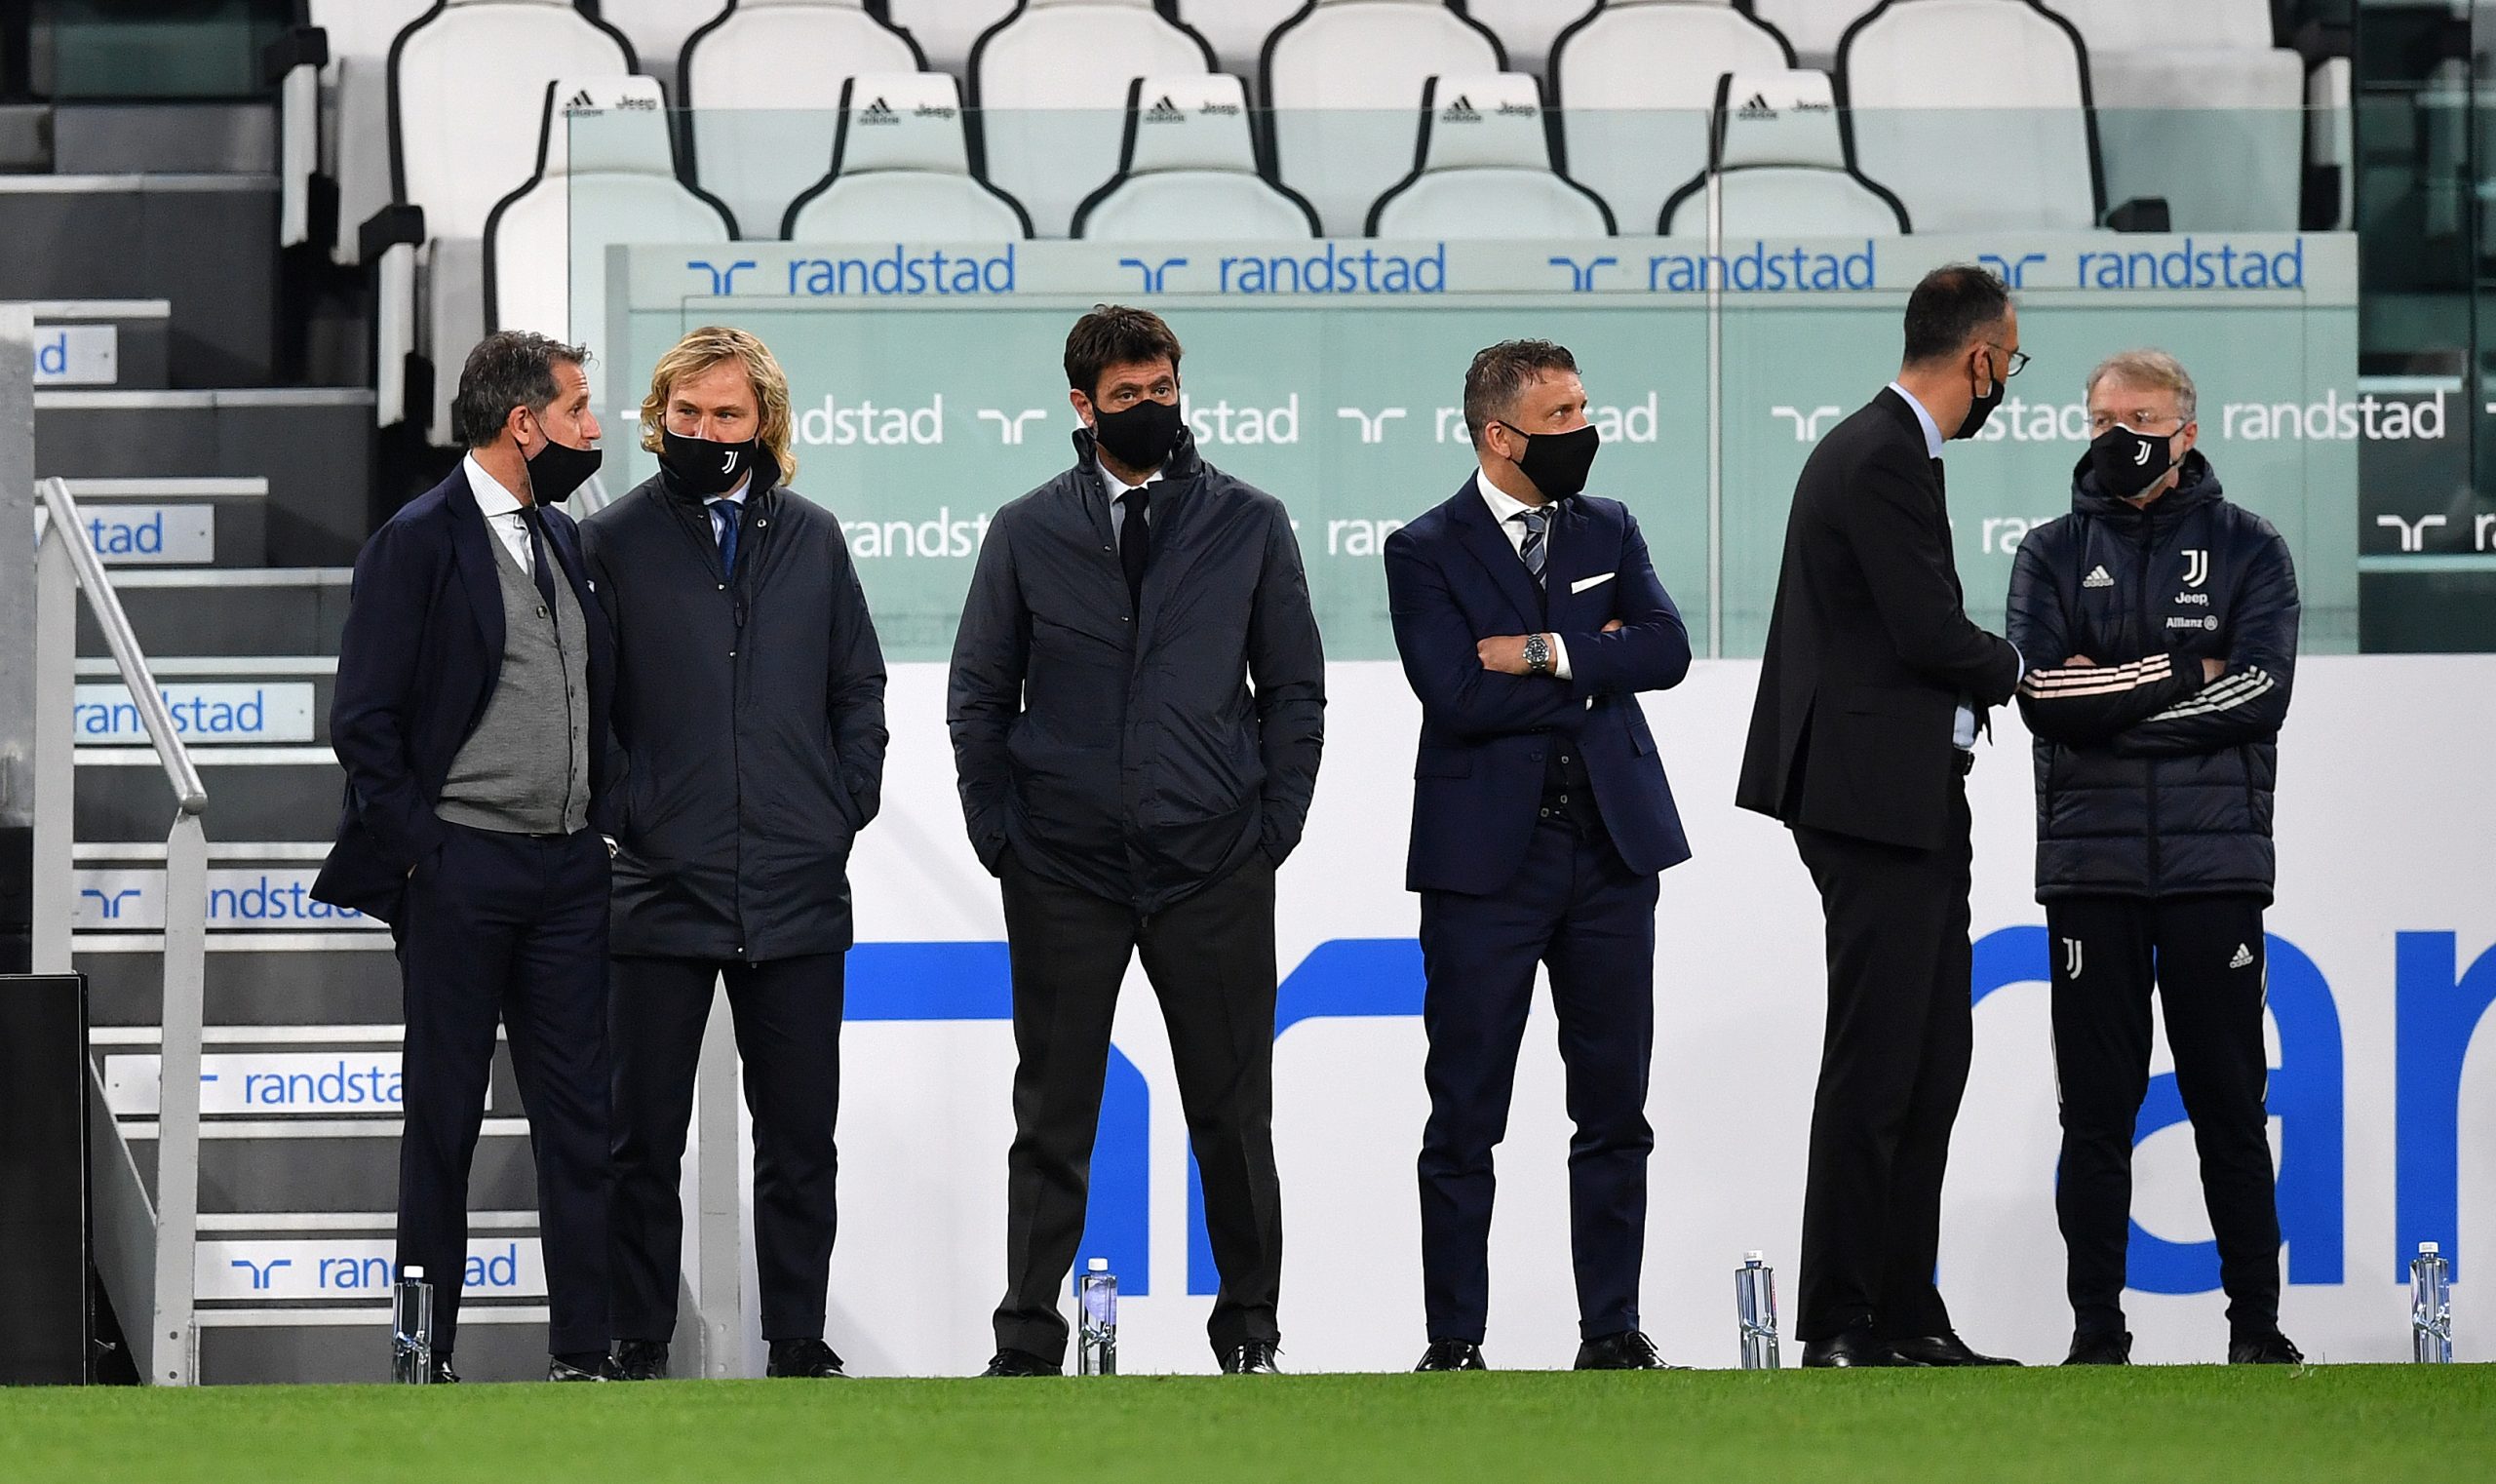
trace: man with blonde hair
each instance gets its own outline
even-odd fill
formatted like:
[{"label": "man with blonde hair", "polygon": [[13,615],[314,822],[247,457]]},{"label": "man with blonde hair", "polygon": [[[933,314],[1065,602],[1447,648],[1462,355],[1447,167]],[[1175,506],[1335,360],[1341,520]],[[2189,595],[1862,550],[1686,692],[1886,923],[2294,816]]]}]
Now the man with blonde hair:
[{"label": "man with blonde hair", "polygon": [[659,473],[584,523],[584,544],[616,645],[615,759],[603,824],[614,847],[610,1007],[615,1165],[611,1308],[617,1370],[627,1381],[664,1378],[676,1313],[682,1219],[678,1192],[700,1044],[716,980],[724,976],[755,1125],[755,1227],[762,1326],[772,1376],[839,1377],[842,1363],[823,1339],[836,1214],[836,1119],[846,952],[854,938],[846,866],[852,840],[877,813],[886,740],[880,645],[837,518],[784,487],[795,470],[788,379],[766,346],[741,329],[696,329],[658,361],[642,412],[642,448],[659,456]]},{"label": "man with blonde hair", "polygon": [[2073,512],[2032,529],[2018,550],[2008,594],[2008,636],[2033,666],[2019,684],[2019,706],[2034,735],[2038,805],[2037,891],[2051,938],[2051,1017],[2063,1137],[2056,1198],[2077,1329],[2067,1364],[2126,1364],[2131,1341],[2123,1313],[2135,1126],[2148,1085],[2153,986],[2163,1002],[2179,1091],[2194,1130],[2231,1325],[2230,1362],[2291,1364],[2302,1358],[2279,1329],[2281,1239],[2266,1108],[2264,910],[2272,899],[2275,858],[2271,833],[2277,735],[2287,710],[2301,610],[2287,544],[2264,519],[2229,502],[2197,441],[2196,388],[2173,355],[2148,349],[2113,356],[2091,372],[2086,393],[2093,442],[2074,472]]}]

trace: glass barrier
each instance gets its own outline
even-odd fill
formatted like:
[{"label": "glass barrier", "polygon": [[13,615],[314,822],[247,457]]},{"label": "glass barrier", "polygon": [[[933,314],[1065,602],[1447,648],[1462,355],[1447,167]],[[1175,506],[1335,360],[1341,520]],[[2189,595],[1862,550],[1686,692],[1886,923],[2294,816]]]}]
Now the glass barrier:
[{"label": "glass barrier", "polygon": [[[1970,613],[1999,626],[2012,556],[2029,528],[2065,511],[2088,441],[2085,380],[2104,356],[2144,345],[2174,351],[2200,383],[2199,439],[2230,496],[2279,527],[2299,563],[2308,653],[2353,652],[2364,644],[2362,570],[2392,533],[2360,488],[2361,461],[2449,459],[2476,421],[2457,376],[2360,375],[2360,254],[2336,177],[2312,172],[2305,150],[2347,119],[2298,110],[1967,110],[1839,116],[1767,102],[1716,129],[1707,111],[1547,114],[1485,97],[1416,114],[1205,115],[1203,101],[1140,98],[1134,111],[933,117],[946,105],[858,95],[844,114],[586,107],[568,116],[562,287],[526,304],[508,291],[547,259],[498,244],[499,323],[562,330],[593,345],[616,492],[654,472],[638,444],[639,406],[656,357],[691,327],[729,322],[765,338],[792,377],[798,488],[839,512],[893,658],[943,659],[987,521],[999,504],[1054,476],[1072,456],[1061,359],[1066,329],[1095,301],[1142,302],[1166,315],[1186,344],[1187,417],[1206,457],[1282,497],[1294,512],[1331,658],[1392,659],[1379,549],[1386,533],[1455,491],[1474,466],[1459,404],[1465,366],[1480,346],[1518,335],[1558,339],[1577,354],[1605,444],[1591,489],[1628,502],[1703,652],[1752,657],[1763,644],[1793,482],[1817,442],[1895,372],[1906,291],[1940,263],[1984,262],[2014,286],[2028,365],[1979,437],[1949,453],[1949,508]],[[2436,536],[2496,551],[2496,524]],[[640,164],[675,142],[683,180]]]},{"label": "glass barrier", "polygon": [[254,98],[267,96],[262,58],[265,50],[294,20],[292,0],[27,0],[25,81],[33,96],[58,100],[195,100]]}]

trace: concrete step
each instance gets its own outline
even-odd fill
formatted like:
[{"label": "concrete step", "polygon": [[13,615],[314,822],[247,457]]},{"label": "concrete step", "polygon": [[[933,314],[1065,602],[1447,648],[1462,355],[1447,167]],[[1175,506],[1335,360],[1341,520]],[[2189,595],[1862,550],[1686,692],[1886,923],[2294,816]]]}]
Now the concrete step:
[{"label": "concrete step", "polygon": [[[204,1213],[394,1210],[397,1201],[401,1122],[396,1116],[359,1118],[265,1120],[202,1119],[200,1207]],[[470,1208],[534,1209],[536,1198],[526,1121],[498,1097],[496,1112],[486,1118],[472,1167]],[[141,1177],[153,1196],[156,1165],[153,1120],[124,1119],[121,1123]]]},{"label": "concrete step", "polygon": [[[210,797],[203,824],[210,840],[321,840],[332,837],[343,796],[344,773],[326,745],[200,747],[191,751]],[[172,821],[173,794],[151,747],[107,746],[77,749],[73,836],[80,841],[162,841]]]},{"label": "concrete step", "polygon": [[[113,574],[114,586],[144,653],[191,656],[335,655],[346,615],[352,579],[352,566],[274,567],[261,570],[131,568]],[[110,652],[87,604],[79,604],[78,654],[106,657]]]},{"label": "concrete step", "polygon": [[163,298],[41,300],[31,304],[35,324],[36,388],[87,387],[134,389],[169,388],[171,302]]},{"label": "concrete step", "polygon": [[[150,656],[148,664],[185,743],[211,755],[219,747],[261,744],[327,744],[335,675],[334,656]],[[76,742],[82,748],[115,745],[145,748],[151,745],[111,658],[88,656],[77,661]]]},{"label": "concrete step", "polygon": [[[254,1384],[384,1383],[390,1379],[388,1311],[385,1304],[357,1309],[310,1314],[250,1308],[200,1312],[198,1379],[206,1385]],[[546,1371],[546,1310],[541,1304],[500,1308],[471,1298],[463,1303],[454,1366],[465,1383],[543,1381]]]},{"label": "concrete step", "polygon": [[267,566],[266,480],[258,477],[170,479],[85,479],[67,482],[93,544],[108,567],[194,567],[257,568]]},{"label": "concrete step", "polygon": [[[205,1021],[211,1026],[396,1025],[403,1011],[399,969],[387,930],[326,933],[212,931],[205,962]],[[99,1033],[114,1027],[155,1027],[161,1002],[161,935],[150,932],[83,932],[73,935],[73,961],[90,978],[90,1020]]]},{"label": "concrete step", "polygon": [[35,392],[37,475],[68,478],[188,476],[265,477],[269,484],[266,562],[277,566],[350,565],[371,526],[374,440],[372,392],[346,388],[248,388],[235,390],[67,390]]}]

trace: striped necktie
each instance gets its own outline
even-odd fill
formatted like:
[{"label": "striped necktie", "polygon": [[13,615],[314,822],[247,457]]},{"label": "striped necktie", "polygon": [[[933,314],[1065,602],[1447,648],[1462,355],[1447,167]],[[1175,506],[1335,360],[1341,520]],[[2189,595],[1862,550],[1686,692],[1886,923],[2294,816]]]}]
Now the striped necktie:
[{"label": "striped necktie", "polygon": [[1547,557],[1545,540],[1549,520],[1548,512],[1539,509],[1528,509],[1511,517],[1522,523],[1525,533],[1520,549],[1520,556],[1538,586],[1542,584]]}]

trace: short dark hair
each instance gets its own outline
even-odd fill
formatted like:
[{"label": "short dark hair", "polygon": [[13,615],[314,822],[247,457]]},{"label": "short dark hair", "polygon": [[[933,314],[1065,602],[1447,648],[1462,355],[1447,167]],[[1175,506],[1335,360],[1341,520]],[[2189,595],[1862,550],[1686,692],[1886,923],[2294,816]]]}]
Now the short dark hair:
[{"label": "short dark hair", "polygon": [[1904,317],[1904,365],[1923,366],[1957,355],[1977,333],[2005,320],[2012,305],[2008,289],[1997,275],[1982,266],[1960,263],[1945,265],[1925,275],[1910,294]]},{"label": "short dark hair", "polygon": [[1175,371],[1183,353],[1180,342],[1168,325],[1156,314],[1135,307],[1102,303],[1076,321],[1067,339],[1063,361],[1071,388],[1094,397],[1102,371],[1112,366],[1169,359]]},{"label": "short dark hair", "polygon": [[512,408],[525,408],[533,415],[541,414],[562,393],[553,369],[559,364],[586,366],[587,350],[529,331],[498,331],[488,335],[471,350],[464,364],[450,410],[452,434],[469,449],[489,447],[500,435]]},{"label": "short dark hair", "polygon": [[1511,339],[1485,348],[1472,359],[1463,383],[1462,410],[1467,433],[1478,447],[1491,420],[1504,420],[1521,394],[1549,371],[1577,372],[1579,369],[1570,350],[1558,343],[1542,339]]}]

